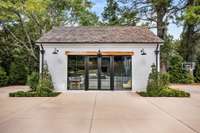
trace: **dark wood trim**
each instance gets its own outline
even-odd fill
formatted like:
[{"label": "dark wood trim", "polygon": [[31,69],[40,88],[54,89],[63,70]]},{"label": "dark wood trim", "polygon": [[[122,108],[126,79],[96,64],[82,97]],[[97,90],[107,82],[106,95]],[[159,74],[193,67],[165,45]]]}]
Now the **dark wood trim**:
[{"label": "dark wood trim", "polygon": [[130,56],[134,55],[134,52],[126,51],[104,51],[106,52],[101,52],[101,55],[104,56]]},{"label": "dark wood trim", "polygon": [[66,50],[65,55],[78,55],[89,56],[93,56],[91,55],[97,56],[97,52],[95,51],[81,51],[83,52],[79,51],[67,51]]}]

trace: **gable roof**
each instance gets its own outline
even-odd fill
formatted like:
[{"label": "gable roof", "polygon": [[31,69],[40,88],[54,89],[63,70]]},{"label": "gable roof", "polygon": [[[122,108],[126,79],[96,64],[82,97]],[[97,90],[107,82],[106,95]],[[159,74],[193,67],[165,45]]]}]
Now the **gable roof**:
[{"label": "gable roof", "polygon": [[163,43],[163,41],[147,28],[146,27],[130,26],[104,26],[94,27],[90,26],[72,27],[66,27],[62,26],[64,27],[58,27],[54,28],[42,36],[36,43]]}]

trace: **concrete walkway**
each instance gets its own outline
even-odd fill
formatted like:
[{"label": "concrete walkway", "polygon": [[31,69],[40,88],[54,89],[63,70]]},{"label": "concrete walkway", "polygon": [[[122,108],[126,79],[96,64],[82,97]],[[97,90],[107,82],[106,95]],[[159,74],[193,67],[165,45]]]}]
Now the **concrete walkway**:
[{"label": "concrete walkway", "polygon": [[200,88],[193,88],[192,94],[191,98],[143,98],[132,92],[121,92],[117,91],[111,92],[99,92],[91,91],[83,92],[72,91],[68,93],[64,93],[57,97],[53,98],[9,98],[7,94],[11,91],[15,91],[20,89],[27,89],[23,86],[19,86],[17,87],[8,87],[0,88],[0,133],[200,133],[200,91],[197,92],[195,90],[200,90]]}]

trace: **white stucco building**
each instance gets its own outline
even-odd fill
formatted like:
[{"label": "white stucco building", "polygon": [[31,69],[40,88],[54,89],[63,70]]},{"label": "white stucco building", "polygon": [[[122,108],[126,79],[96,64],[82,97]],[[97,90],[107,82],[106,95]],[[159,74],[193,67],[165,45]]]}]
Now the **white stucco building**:
[{"label": "white stucco building", "polygon": [[51,73],[54,86],[57,91],[76,90],[118,90],[141,91],[145,91],[147,85],[149,73],[150,73],[152,64],[158,64],[159,69],[159,54],[155,54],[156,49],[158,51],[163,41],[146,28],[144,27],[135,27],[124,27],[62,27],[54,28],[49,32],[47,33],[37,41],[37,45],[39,45],[41,50],[44,49],[44,55],[41,54],[40,63],[40,72],[42,68],[42,62],[47,63],[50,73]]}]

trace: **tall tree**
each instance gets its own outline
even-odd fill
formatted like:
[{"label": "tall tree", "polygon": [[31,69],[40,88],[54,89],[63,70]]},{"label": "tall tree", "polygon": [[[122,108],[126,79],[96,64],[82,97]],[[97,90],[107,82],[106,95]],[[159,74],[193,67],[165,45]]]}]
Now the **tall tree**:
[{"label": "tall tree", "polygon": [[[185,9],[185,1],[181,0],[119,0],[123,3],[129,3],[133,9],[139,10],[138,11],[138,16],[137,16],[141,22],[145,23],[151,28],[156,28],[157,32],[157,34],[161,39],[166,40],[167,40],[167,28],[169,24],[170,21],[174,21],[175,20],[175,16],[179,15],[179,13],[184,7]],[[166,49],[164,44],[161,48],[161,69],[162,71],[166,71],[167,59],[166,61],[165,54],[166,56],[164,49]]]},{"label": "tall tree", "polygon": [[104,12],[102,13],[103,23],[106,25],[119,25],[124,26],[122,25],[131,26],[137,25],[136,24],[138,20],[136,19],[137,11],[133,9],[126,5],[121,7],[119,5],[117,1],[115,0],[107,0],[107,4],[105,8],[104,7]]},{"label": "tall tree", "polygon": [[133,9],[129,8],[131,7],[125,6],[124,7],[120,7],[120,16],[119,21],[120,25],[133,26],[135,26],[137,24],[138,20],[136,17],[137,15],[137,11]]},{"label": "tall tree", "polygon": [[189,61],[194,61],[196,58],[196,56],[200,46],[200,1],[198,0],[188,0],[187,2],[187,6],[183,15],[182,19],[184,22],[184,26],[182,35],[181,48],[181,55],[183,56],[184,60]]},{"label": "tall tree", "polygon": [[120,11],[118,3],[114,0],[107,0],[107,4],[105,8],[104,6],[104,12],[102,13],[103,21],[106,23],[104,24],[111,25],[118,25],[119,23],[119,9]]},{"label": "tall tree", "polygon": [[[3,54],[7,52],[7,55],[12,55],[12,52],[17,50],[24,51],[21,53],[26,54],[26,56],[22,55],[25,62],[31,67],[35,66],[38,67],[38,60],[39,62],[38,53],[38,47],[33,43],[46,32],[50,30],[53,26],[68,25],[76,24],[77,25],[95,25],[98,19],[96,15],[90,12],[90,8],[92,7],[92,3],[86,0],[72,0],[74,1],[68,0],[0,0],[0,34],[1,36],[0,41],[1,45],[0,50],[0,54],[3,53]],[[1,65],[7,64],[3,61]],[[12,57],[8,58],[12,61]],[[2,57],[0,57],[0,60],[3,60]]]}]

